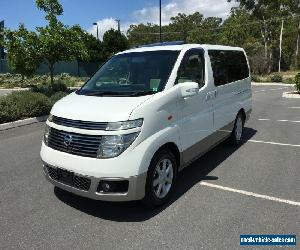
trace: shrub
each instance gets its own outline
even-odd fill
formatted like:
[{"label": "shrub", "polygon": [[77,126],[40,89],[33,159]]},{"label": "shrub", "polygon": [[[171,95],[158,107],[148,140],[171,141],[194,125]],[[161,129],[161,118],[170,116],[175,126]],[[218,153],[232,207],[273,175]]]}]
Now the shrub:
[{"label": "shrub", "polygon": [[52,85],[47,83],[48,84],[44,84],[36,85],[31,86],[31,90],[32,92],[41,93],[49,97],[53,95],[57,92],[67,92],[68,90],[67,86],[65,84],[58,80],[59,81],[55,81]]},{"label": "shrub", "polygon": [[53,106],[58,100],[59,100],[66,96],[67,95],[69,94],[65,92],[58,92],[56,93],[55,94],[51,96],[50,100]]},{"label": "shrub", "polygon": [[[0,74],[0,86],[7,88],[20,87],[29,87],[35,85],[46,85],[50,84],[50,79],[48,75],[36,75],[31,78],[25,78],[23,84],[21,84],[22,76],[18,74],[15,74],[7,73],[5,74]],[[69,87],[80,86],[89,78],[85,77],[82,77],[72,76],[66,73],[62,73],[61,75],[58,75],[54,77],[55,84],[56,83],[60,83],[65,85]]]},{"label": "shrub", "polygon": [[54,93],[59,92],[66,92],[68,91],[68,87],[63,82],[59,80],[55,81],[51,86],[51,87]]},{"label": "shrub", "polygon": [[0,123],[4,123],[26,118],[40,116],[49,114],[50,110],[52,106],[50,100],[44,95],[40,93],[36,93],[28,91],[23,91],[19,92],[15,92],[9,95],[0,98]]},{"label": "shrub", "polygon": [[289,77],[285,79],[284,78],[283,83],[288,84],[295,84],[295,79],[293,77]]},{"label": "shrub", "polygon": [[251,80],[254,82],[261,82],[261,78],[257,75],[253,74],[251,76]]},{"label": "shrub", "polygon": [[300,93],[300,73],[297,73],[296,77],[295,75],[295,81],[294,79],[295,85],[296,90]]},{"label": "shrub", "polygon": [[277,73],[276,73],[272,75],[271,76],[270,78],[271,82],[282,82],[283,78],[281,74]]}]

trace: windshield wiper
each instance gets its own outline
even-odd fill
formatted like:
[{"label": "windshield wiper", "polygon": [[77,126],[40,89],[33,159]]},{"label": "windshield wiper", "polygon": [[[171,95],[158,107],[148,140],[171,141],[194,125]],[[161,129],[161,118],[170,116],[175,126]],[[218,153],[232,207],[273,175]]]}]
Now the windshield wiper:
[{"label": "windshield wiper", "polygon": [[112,96],[128,96],[128,93],[124,92],[116,91],[91,91],[93,92],[80,93],[80,94],[88,96],[107,96],[105,95]]}]

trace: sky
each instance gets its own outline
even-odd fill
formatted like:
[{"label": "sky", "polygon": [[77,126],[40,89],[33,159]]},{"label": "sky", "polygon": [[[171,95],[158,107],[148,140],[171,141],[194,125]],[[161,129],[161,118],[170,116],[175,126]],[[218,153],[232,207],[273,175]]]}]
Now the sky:
[{"label": "sky", "polygon": [[[112,28],[118,28],[115,19],[121,19],[121,30],[126,31],[130,24],[145,23],[158,23],[159,19],[159,0],[59,0],[64,7],[64,12],[60,19],[64,24],[71,25],[79,24],[82,28],[95,35],[96,35],[96,26],[93,26],[94,21],[98,23],[99,33],[100,39],[106,31]],[[171,16],[175,16],[179,13],[191,14],[198,11],[206,16],[215,16],[225,18],[228,16],[231,8],[237,5],[236,3],[228,3],[227,0],[162,0],[162,24],[168,24]],[[6,28],[16,29],[20,23],[24,23],[28,29],[33,30],[37,27],[46,25],[44,18],[44,13],[37,9],[35,5],[35,0],[0,0],[0,21],[4,19]]]}]

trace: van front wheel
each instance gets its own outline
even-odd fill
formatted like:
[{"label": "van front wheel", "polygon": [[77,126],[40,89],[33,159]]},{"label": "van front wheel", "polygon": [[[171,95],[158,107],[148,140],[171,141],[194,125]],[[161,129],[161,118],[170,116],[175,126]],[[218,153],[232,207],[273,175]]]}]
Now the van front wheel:
[{"label": "van front wheel", "polygon": [[175,157],[169,150],[164,149],[157,152],[154,156],[149,167],[148,171],[146,184],[145,191],[145,197],[143,200],[144,203],[149,206],[158,206],[164,204],[168,200],[169,200],[174,190],[174,185],[177,173],[177,165]]},{"label": "van front wheel", "polygon": [[240,112],[237,116],[235,121],[233,130],[231,134],[231,141],[233,145],[240,145],[242,140],[243,131],[244,127],[244,123],[245,123],[243,116]]}]

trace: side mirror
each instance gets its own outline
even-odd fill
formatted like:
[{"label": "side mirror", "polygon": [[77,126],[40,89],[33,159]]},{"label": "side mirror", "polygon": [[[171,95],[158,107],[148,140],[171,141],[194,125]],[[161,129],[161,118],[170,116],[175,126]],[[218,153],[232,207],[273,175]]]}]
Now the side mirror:
[{"label": "side mirror", "polygon": [[183,82],[185,83],[180,83],[179,86],[181,97],[184,98],[191,97],[195,95],[199,92],[199,84],[195,82]]}]

